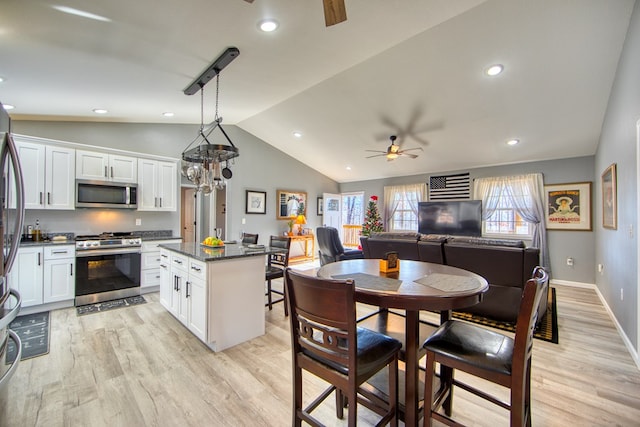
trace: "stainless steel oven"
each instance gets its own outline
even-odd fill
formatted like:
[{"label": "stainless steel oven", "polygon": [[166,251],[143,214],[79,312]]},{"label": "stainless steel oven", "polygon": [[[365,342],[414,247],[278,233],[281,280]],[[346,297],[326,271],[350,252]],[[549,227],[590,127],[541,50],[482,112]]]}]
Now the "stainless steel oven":
[{"label": "stainless steel oven", "polygon": [[104,233],[97,236],[76,236],[76,270],[75,305],[77,306],[133,296],[140,295],[141,254],[141,239],[126,233]]}]

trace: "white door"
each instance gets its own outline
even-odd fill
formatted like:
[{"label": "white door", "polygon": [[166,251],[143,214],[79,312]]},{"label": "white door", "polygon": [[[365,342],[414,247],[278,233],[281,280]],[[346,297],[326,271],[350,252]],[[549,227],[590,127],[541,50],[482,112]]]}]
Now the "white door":
[{"label": "white door", "polygon": [[337,229],[341,240],[343,239],[342,220],[341,216],[342,208],[342,198],[341,194],[323,193],[323,225],[333,227]]},{"label": "white door", "polygon": [[177,203],[177,193],[178,189],[177,178],[177,165],[173,162],[158,162],[158,188],[157,195],[159,199],[158,210],[165,211],[176,211]]},{"label": "white door", "polygon": [[206,290],[206,285],[204,281],[199,279],[190,278],[188,288],[188,293],[186,297],[189,313],[189,322],[188,327],[196,336],[202,340],[206,340],[207,305]]},{"label": "white door", "polygon": [[108,155],[103,153],[93,152],[91,151],[77,150],[76,155],[76,178],[90,180],[104,180],[108,179]]},{"label": "white door", "polygon": [[157,204],[157,199],[156,194],[158,185],[156,181],[157,174],[158,162],[154,160],[146,159],[138,159],[138,210],[151,211],[156,210]]},{"label": "white door", "polygon": [[[43,145],[24,142],[16,142],[19,157],[23,174],[25,202],[25,209],[43,209],[45,201],[44,199],[45,191],[45,146]],[[10,190],[13,197],[9,197],[13,202],[15,208],[15,188],[12,186]]]},{"label": "white door", "polygon": [[39,305],[43,303],[43,251],[42,247],[25,247],[19,249],[14,263],[11,269],[8,279],[9,287],[17,289],[22,297],[22,307],[27,307],[35,305]]}]

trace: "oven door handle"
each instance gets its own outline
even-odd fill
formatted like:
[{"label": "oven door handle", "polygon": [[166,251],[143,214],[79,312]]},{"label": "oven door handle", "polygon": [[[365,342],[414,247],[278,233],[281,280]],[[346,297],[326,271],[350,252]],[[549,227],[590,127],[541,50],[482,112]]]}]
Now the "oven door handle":
[{"label": "oven door handle", "polygon": [[130,254],[141,254],[141,249],[138,247],[134,248],[130,247],[123,248],[112,248],[98,249],[94,249],[83,251],[76,251],[76,258],[80,258],[97,256],[104,255]]}]

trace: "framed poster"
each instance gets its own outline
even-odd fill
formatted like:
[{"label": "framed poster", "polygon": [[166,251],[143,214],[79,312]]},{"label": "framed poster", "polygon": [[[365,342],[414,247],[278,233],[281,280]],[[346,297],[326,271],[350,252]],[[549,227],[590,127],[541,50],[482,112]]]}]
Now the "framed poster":
[{"label": "framed poster", "polygon": [[296,216],[301,214],[306,216],[307,198],[307,193],[299,191],[277,190],[277,211],[276,209],[277,219],[291,219],[292,216]]},{"label": "framed poster", "polygon": [[322,216],[323,214],[323,198],[321,197],[317,197],[317,214],[318,216]]},{"label": "framed poster", "polygon": [[580,182],[578,183],[573,183],[545,185],[545,213],[546,229],[551,230],[592,231],[591,206],[591,182]]},{"label": "framed poster", "polygon": [[602,208],[603,228],[617,229],[617,168],[615,163],[613,163],[605,170],[601,177],[602,195]]},{"label": "framed poster", "polygon": [[266,214],[266,192],[258,191],[246,190],[246,208],[245,212],[248,214]]}]

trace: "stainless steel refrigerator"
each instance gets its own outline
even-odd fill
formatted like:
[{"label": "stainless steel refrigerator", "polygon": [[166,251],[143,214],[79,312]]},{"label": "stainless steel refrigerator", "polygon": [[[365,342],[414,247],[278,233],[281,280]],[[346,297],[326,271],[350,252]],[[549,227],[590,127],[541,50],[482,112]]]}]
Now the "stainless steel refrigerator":
[{"label": "stainless steel refrigerator", "polygon": [[[8,328],[10,324],[16,317],[21,307],[21,299],[17,290],[9,288],[6,278],[16,256],[22,233],[24,214],[24,190],[22,173],[16,149],[11,132],[11,119],[1,103],[0,104],[0,217],[0,246],[3,250],[0,254],[0,394],[4,389],[17,368],[21,357],[21,343],[19,337]],[[7,348],[11,339],[16,346],[17,354],[13,363],[9,365],[5,363]],[[15,200],[9,200],[8,194],[15,195]]]}]

